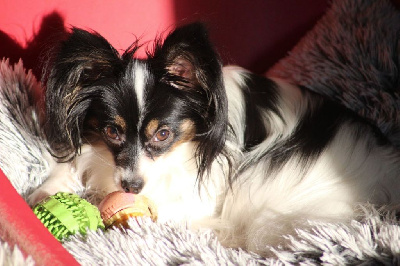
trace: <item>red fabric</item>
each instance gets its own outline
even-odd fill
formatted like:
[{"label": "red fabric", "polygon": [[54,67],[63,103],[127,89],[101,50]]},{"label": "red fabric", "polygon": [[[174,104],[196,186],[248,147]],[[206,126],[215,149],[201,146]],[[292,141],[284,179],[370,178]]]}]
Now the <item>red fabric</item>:
[{"label": "red fabric", "polygon": [[8,242],[12,248],[16,244],[25,255],[31,255],[37,265],[66,265],[70,266],[79,265],[76,261],[49,232],[43,225],[31,210],[24,200],[18,194],[2,171],[0,169],[0,186],[1,190],[0,197],[0,238]]}]

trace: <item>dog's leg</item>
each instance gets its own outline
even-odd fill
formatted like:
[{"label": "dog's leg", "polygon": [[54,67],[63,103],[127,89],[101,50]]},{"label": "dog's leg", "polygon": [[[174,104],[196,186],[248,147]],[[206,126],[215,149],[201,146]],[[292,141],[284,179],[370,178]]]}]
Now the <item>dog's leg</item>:
[{"label": "dog's leg", "polygon": [[71,163],[59,163],[54,166],[48,179],[37,189],[29,196],[27,201],[30,206],[33,206],[48,196],[53,195],[58,192],[74,192],[81,187],[80,183],[77,177],[74,173]]}]

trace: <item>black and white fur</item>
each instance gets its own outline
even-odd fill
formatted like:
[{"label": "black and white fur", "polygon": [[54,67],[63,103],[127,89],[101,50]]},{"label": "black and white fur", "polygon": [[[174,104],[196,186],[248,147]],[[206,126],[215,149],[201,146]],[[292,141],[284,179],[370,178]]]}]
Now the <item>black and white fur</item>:
[{"label": "black and white fur", "polygon": [[49,68],[46,87],[47,134],[54,156],[58,159],[49,178],[30,198],[31,205],[47,195],[60,191],[68,191],[68,184],[79,182],[101,198],[108,193],[117,190],[143,194],[155,202],[160,222],[171,220],[185,223],[195,228],[205,227],[214,229],[222,243],[231,247],[240,247],[262,254],[266,253],[266,245],[284,245],[284,236],[307,224],[306,220],[345,221],[356,216],[359,204],[368,203],[393,207],[400,202],[400,155],[377,130],[346,109],[306,89],[291,85],[283,81],[258,76],[238,67],[222,67],[218,56],[208,38],[206,30],[201,24],[195,23],[176,29],[163,40],[156,40],[154,51],[148,53],[148,59],[135,59],[136,43],[121,56],[100,34],[75,29],[62,44]]}]

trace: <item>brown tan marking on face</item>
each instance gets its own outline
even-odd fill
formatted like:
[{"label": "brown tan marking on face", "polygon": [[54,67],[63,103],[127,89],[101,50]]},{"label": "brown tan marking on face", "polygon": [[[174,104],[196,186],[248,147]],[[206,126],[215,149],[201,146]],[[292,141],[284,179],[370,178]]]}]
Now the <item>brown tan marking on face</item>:
[{"label": "brown tan marking on face", "polygon": [[115,118],[115,122],[117,126],[118,125],[123,131],[126,131],[126,123],[124,119],[120,116],[116,116]]},{"label": "brown tan marking on face", "polygon": [[159,121],[156,119],[152,119],[147,125],[145,129],[145,134],[148,139],[151,139],[158,129],[159,125]]},{"label": "brown tan marking on face", "polygon": [[181,136],[179,140],[172,145],[171,150],[183,143],[190,141],[194,138],[196,133],[196,129],[195,125],[193,121],[189,119],[184,119],[180,126],[180,128]]}]

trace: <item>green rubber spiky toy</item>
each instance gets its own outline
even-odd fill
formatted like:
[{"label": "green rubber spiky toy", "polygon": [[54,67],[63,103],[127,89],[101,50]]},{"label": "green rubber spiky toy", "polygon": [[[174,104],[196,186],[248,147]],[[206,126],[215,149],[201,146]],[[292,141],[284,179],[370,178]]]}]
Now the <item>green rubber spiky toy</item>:
[{"label": "green rubber spiky toy", "polygon": [[99,228],[104,229],[104,225],[100,216],[100,213],[98,209],[87,201],[72,193],[60,192],[56,194],[48,197],[33,207],[33,211],[39,219],[52,234],[60,241],[64,240],[65,238],[78,232],[85,236],[88,229],[95,230]]}]

